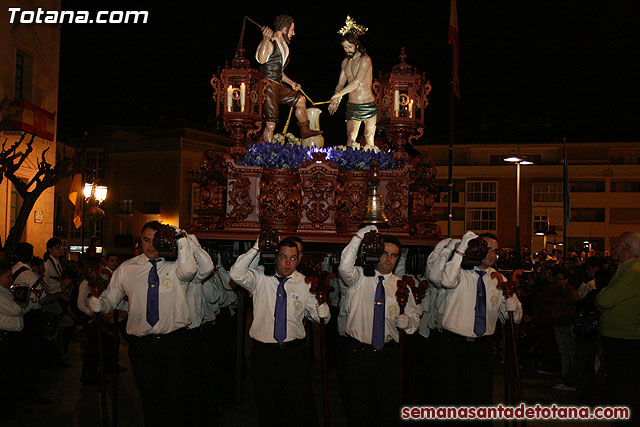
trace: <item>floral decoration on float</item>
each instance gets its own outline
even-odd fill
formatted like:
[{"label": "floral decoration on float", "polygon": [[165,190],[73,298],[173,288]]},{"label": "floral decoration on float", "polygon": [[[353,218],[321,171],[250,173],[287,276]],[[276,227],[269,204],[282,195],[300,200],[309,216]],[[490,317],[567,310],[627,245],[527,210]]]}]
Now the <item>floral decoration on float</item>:
[{"label": "floral decoration on float", "polygon": [[306,162],[314,158],[314,153],[325,153],[325,159],[335,164],[338,169],[348,171],[367,171],[374,160],[380,170],[392,170],[396,168],[397,160],[393,158],[392,151],[380,151],[355,149],[351,147],[341,146],[323,148],[313,147],[305,147],[295,142],[295,137],[287,137],[285,142],[270,144],[264,142],[247,146],[245,156],[236,162],[240,165],[276,169],[298,169]]}]

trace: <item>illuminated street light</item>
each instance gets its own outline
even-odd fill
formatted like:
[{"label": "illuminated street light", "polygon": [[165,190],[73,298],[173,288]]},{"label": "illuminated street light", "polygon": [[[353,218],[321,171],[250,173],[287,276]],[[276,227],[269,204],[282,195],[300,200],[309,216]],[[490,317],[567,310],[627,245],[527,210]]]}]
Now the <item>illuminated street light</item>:
[{"label": "illuminated street light", "polygon": [[513,154],[503,160],[510,163],[515,163],[517,168],[516,171],[516,190],[516,224],[515,247],[515,260],[517,264],[520,262],[520,250],[521,252],[520,243],[520,165],[531,165],[534,163],[514,154]]},{"label": "illuminated street light", "polygon": [[85,199],[89,199],[93,197],[100,205],[105,199],[106,200],[108,189],[106,186],[99,186],[94,183],[85,183],[83,192]]},{"label": "illuminated street light", "polygon": [[524,160],[514,154],[511,154],[509,157],[502,159],[507,162],[514,163],[522,162]]}]

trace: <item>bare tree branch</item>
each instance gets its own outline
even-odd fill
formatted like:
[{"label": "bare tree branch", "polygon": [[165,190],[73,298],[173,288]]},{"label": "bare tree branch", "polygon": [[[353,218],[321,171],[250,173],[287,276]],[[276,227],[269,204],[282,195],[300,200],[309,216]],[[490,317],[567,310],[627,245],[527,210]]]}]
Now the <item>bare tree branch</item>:
[{"label": "bare tree branch", "polygon": [[[45,149],[36,160],[36,169],[35,173],[28,182],[23,181],[17,174],[34,150],[35,135],[31,134],[24,151],[18,151],[27,138],[27,133],[23,133],[17,141],[7,148],[7,138],[3,141],[0,152],[0,183],[5,176],[11,182],[23,200],[14,225],[11,229],[4,248],[9,252],[14,251],[25,227],[30,213],[38,199],[46,189],[54,186],[62,179],[78,172],[80,163],[78,161],[84,154],[84,150],[77,151],[74,156],[67,157],[65,150],[61,159],[54,165],[45,158],[49,148]],[[0,120],[0,130],[7,121],[4,115]],[[0,106],[0,111],[4,109],[6,103],[2,102]]]}]

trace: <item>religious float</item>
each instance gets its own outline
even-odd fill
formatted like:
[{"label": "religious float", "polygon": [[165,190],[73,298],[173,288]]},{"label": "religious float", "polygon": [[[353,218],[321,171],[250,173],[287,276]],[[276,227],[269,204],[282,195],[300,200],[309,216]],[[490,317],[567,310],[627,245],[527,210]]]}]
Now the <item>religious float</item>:
[{"label": "religious float", "polygon": [[[362,223],[374,223],[400,238],[403,244],[414,246],[432,246],[439,240],[440,230],[432,211],[435,168],[431,160],[421,155],[410,157],[404,148],[423,135],[425,111],[429,103],[430,81],[407,63],[407,56],[402,48],[398,64],[372,82],[372,89],[378,109],[376,139],[377,150],[364,150],[351,147],[324,147],[323,136],[299,140],[285,130],[270,143],[262,142],[263,110],[268,82],[266,76],[251,65],[245,54],[241,35],[234,60],[211,79],[217,115],[234,142],[228,152],[208,151],[203,155],[200,170],[201,201],[191,229],[202,240],[254,240],[261,229],[273,228],[283,236],[297,234],[306,242],[345,244]],[[317,129],[320,109],[310,108],[307,112],[312,129]]]},{"label": "religious float", "polygon": [[[359,120],[374,111],[373,127],[365,124],[364,141],[357,144],[352,132],[345,147],[330,143],[343,140],[344,135],[314,135],[298,139],[287,131],[295,107],[291,107],[286,125],[275,134],[264,117],[270,82],[266,74],[253,67],[243,48],[244,25],[249,21],[262,29],[266,41],[265,28],[245,16],[235,58],[211,79],[217,117],[231,137],[232,143],[228,151],[207,151],[202,158],[198,178],[201,200],[190,228],[211,256],[226,269],[258,239],[261,261],[267,274],[273,274],[278,240],[296,234],[304,243],[304,256],[298,268],[305,276],[320,304],[331,291],[335,302],[338,289],[336,280],[341,250],[363,224],[376,224],[382,233],[395,235],[410,250],[406,254],[405,271],[418,277],[424,273],[427,257],[442,236],[433,211],[435,168],[431,160],[411,149],[411,144],[422,136],[431,88],[429,80],[408,63],[404,48],[400,50],[399,61],[391,70],[374,80],[372,72],[367,76],[367,97],[359,102],[349,91],[349,101],[365,107],[365,113],[354,120]],[[237,311],[246,315],[236,317],[235,400],[240,401],[242,356],[244,352],[249,294],[238,289]],[[322,324],[307,327],[310,345],[320,349],[318,356],[322,361],[324,426],[330,425],[324,329]],[[329,104],[329,113],[333,114],[342,99],[342,76],[331,101],[316,103],[306,110],[306,123],[301,114],[296,114],[299,128],[307,133],[319,130],[320,104]],[[369,233],[364,237],[358,263],[371,274],[382,254],[385,245],[364,242],[375,238],[376,233]],[[424,297],[428,282],[404,276],[398,287],[398,298],[405,301],[410,287],[418,303]],[[347,57],[342,64],[344,68],[351,57],[344,43],[345,34],[353,30],[362,34],[363,29],[347,16],[346,25],[340,32]],[[411,338],[407,338],[407,373],[415,372],[415,356]],[[399,390],[403,389],[403,371],[399,371]],[[293,87],[311,101],[302,89]]]}]

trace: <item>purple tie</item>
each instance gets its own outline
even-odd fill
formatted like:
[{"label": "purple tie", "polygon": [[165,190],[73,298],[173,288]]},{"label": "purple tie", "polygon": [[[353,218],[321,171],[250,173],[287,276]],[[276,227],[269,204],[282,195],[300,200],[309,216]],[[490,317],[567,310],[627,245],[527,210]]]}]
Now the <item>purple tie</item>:
[{"label": "purple tie", "polygon": [[375,350],[381,350],[384,344],[385,334],[385,292],[383,284],[384,276],[379,276],[379,281],[377,285],[375,296],[372,339],[372,344]]},{"label": "purple tie", "polygon": [[477,283],[476,303],[475,310],[474,332],[478,338],[479,337],[483,336],[486,330],[486,291],[485,286],[483,281],[483,277],[486,272],[477,270],[475,272],[479,275]]},{"label": "purple tie", "polygon": [[147,309],[146,318],[148,323],[153,327],[158,322],[159,318],[159,278],[157,268],[157,264],[158,260],[149,260],[152,266],[148,276],[148,282],[149,286],[147,296]]},{"label": "purple tie", "polygon": [[286,324],[287,316],[287,297],[284,285],[289,278],[290,277],[283,277],[275,276],[279,283],[277,289],[275,309],[274,335],[274,339],[279,343],[283,343],[286,338],[287,334],[287,328]]}]

